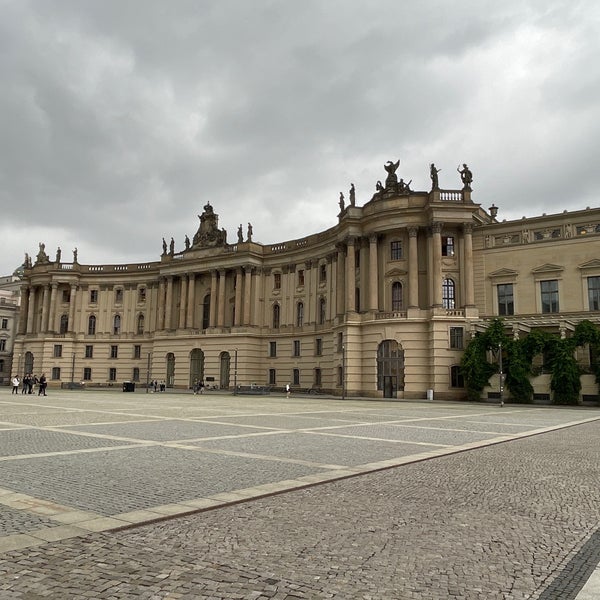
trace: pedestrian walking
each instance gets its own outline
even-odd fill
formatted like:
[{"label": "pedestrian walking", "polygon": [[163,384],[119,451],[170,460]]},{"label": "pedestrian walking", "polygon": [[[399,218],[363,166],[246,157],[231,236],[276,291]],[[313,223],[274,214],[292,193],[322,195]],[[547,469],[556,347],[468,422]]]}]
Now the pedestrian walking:
[{"label": "pedestrian walking", "polygon": [[47,380],[45,374],[42,374],[39,379],[39,383],[38,396],[41,395],[46,396],[47,394],[46,395]]},{"label": "pedestrian walking", "polygon": [[286,397],[289,398],[291,393],[290,384],[286,384]]},{"label": "pedestrian walking", "polygon": [[13,386],[12,390],[12,394],[18,394],[18,390],[20,382],[18,375],[15,375],[12,380],[12,384]]}]

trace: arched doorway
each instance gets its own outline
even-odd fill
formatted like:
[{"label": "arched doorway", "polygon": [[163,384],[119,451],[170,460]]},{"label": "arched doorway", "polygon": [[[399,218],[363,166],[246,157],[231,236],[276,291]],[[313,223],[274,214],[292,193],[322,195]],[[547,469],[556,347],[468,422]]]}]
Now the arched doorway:
[{"label": "arched doorway", "polygon": [[204,354],[202,350],[198,348],[196,348],[191,351],[190,356],[190,370],[189,387],[192,388],[195,382],[204,380]]},{"label": "arched doorway", "polygon": [[173,387],[174,383],[175,369],[175,355],[172,353],[168,353],[166,357],[166,387]]},{"label": "arched doorway", "polygon": [[220,380],[219,384],[221,389],[228,389],[230,382],[230,366],[231,358],[229,352],[221,352],[220,357]]},{"label": "arched doorway", "polygon": [[404,390],[404,352],[401,346],[394,340],[384,340],[379,344],[377,352],[377,389],[383,391],[383,397],[388,398],[394,398],[399,390]]}]

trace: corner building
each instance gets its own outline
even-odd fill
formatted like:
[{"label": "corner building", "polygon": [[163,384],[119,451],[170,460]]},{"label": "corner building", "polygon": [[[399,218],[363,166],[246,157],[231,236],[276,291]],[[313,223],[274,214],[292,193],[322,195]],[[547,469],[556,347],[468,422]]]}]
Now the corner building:
[{"label": "corner building", "polygon": [[[163,242],[161,260],[142,264],[80,265],[75,250],[72,263],[49,258],[42,243],[34,262],[26,256],[15,354],[22,356],[21,372],[46,373],[50,385],[120,386],[125,381],[164,380],[168,387],[188,388],[197,380],[222,389],[256,384],[305,390],[316,389],[343,396],[414,398],[458,399],[466,397],[458,365],[470,335],[500,315],[516,337],[538,326],[566,336],[582,318],[600,322],[600,209],[593,209],[508,222],[496,220],[497,207],[485,210],[471,199],[470,180],[460,189],[442,191],[434,180],[432,191],[413,191],[386,166],[387,180],[363,206],[355,206],[353,189],[347,206],[342,197],[336,226],[305,238],[264,245],[238,235],[238,243],[228,244],[212,205],[205,205],[197,232],[181,252]],[[539,377],[534,384],[537,393],[549,393],[549,382]],[[598,394],[592,377],[584,383],[584,394]]]}]

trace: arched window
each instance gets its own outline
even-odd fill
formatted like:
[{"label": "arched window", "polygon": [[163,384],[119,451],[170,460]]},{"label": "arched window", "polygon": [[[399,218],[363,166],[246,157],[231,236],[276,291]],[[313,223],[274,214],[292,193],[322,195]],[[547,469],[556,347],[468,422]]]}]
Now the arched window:
[{"label": "arched window", "polygon": [[304,306],[302,302],[298,302],[297,307],[297,314],[296,323],[298,327],[299,327],[303,326],[304,314]]},{"label": "arched window", "polygon": [[280,308],[279,304],[274,304],[273,307],[273,328],[278,329],[280,326]]},{"label": "arched window", "polygon": [[401,282],[394,282],[392,285],[392,311],[399,311],[403,310],[403,288]]},{"label": "arched window", "polygon": [[139,334],[144,334],[145,318],[143,314],[139,314],[138,316],[137,323],[137,333]]},{"label": "arched window", "polygon": [[456,388],[464,388],[464,378],[462,373],[461,366],[455,365],[451,367],[450,375],[451,383],[451,387]]},{"label": "arched window", "polygon": [[320,298],[319,301],[319,324],[321,325],[325,323],[326,319],[326,301],[324,298]]},{"label": "arched window", "polygon": [[60,334],[64,334],[67,333],[68,329],[68,315],[66,314],[62,314],[60,320]]},{"label": "arched window", "polygon": [[90,315],[88,319],[88,335],[95,335],[96,331],[96,316],[94,315]]},{"label": "arched window", "polygon": [[121,328],[121,318],[118,314],[114,316],[113,323],[113,334],[120,334]]},{"label": "arched window", "polygon": [[377,389],[384,391],[384,397],[395,397],[397,390],[404,390],[404,351],[401,345],[395,340],[383,340],[379,345],[377,351]]},{"label": "arched window", "polygon": [[442,289],[442,304],[443,308],[448,309],[454,309],[456,304],[455,299],[455,284],[453,280],[449,278],[445,278],[443,282]]}]

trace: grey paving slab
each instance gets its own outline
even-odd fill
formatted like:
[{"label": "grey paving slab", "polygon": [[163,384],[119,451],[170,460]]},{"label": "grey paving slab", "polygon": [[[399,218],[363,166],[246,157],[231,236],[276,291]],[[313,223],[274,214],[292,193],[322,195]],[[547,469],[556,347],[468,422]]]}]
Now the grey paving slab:
[{"label": "grey paving slab", "polygon": [[142,510],[161,505],[208,496],[219,493],[313,473],[321,471],[315,467],[264,460],[256,460],[159,446],[137,448],[63,456],[54,456],[0,463],[0,479],[4,486],[26,494],[82,510],[93,511],[106,515]]},{"label": "grey paving slab", "polygon": [[153,440],[162,441],[192,439],[200,438],[243,434],[258,433],[262,432],[261,428],[230,425],[232,426],[206,422],[181,420],[160,420],[162,421],[121,423],[108,425],[84,425],[71,427],[72,430],[143,440]]},{"label": "grey paving slab", "polygon": [[286,415],[254,415],[240,416],[236,415],[227,417],[223,416],[214,419],[216,421],[234,424],[257,426],[263,428],[296,429],[315,428],[340,425],[349,422],[342,419],[328,419],[318,416],[309,416],[294,414]]},{"label": "grey paving slab", "polygon": [[[40,414],[29,414],[25,415],[11,416],[11,422],[20,424],[44,427],[66,427],[91,423],[111,423],[126,422],[138,420],[142,417],[104,412],[80,411]],[[144,416],[143,418],[147,420],[153,417]]]},{"label": "grey paving slab", "polygon": [[[121,442],[109,440],[72,434],[60,431],[51,431],[39,429],[17,429],[0,431],[0,456],[4,457],[76,450],[107,447],[119,445]],[[0,462],[0,482],[4,481],[1,476],[4,463]]]}]

